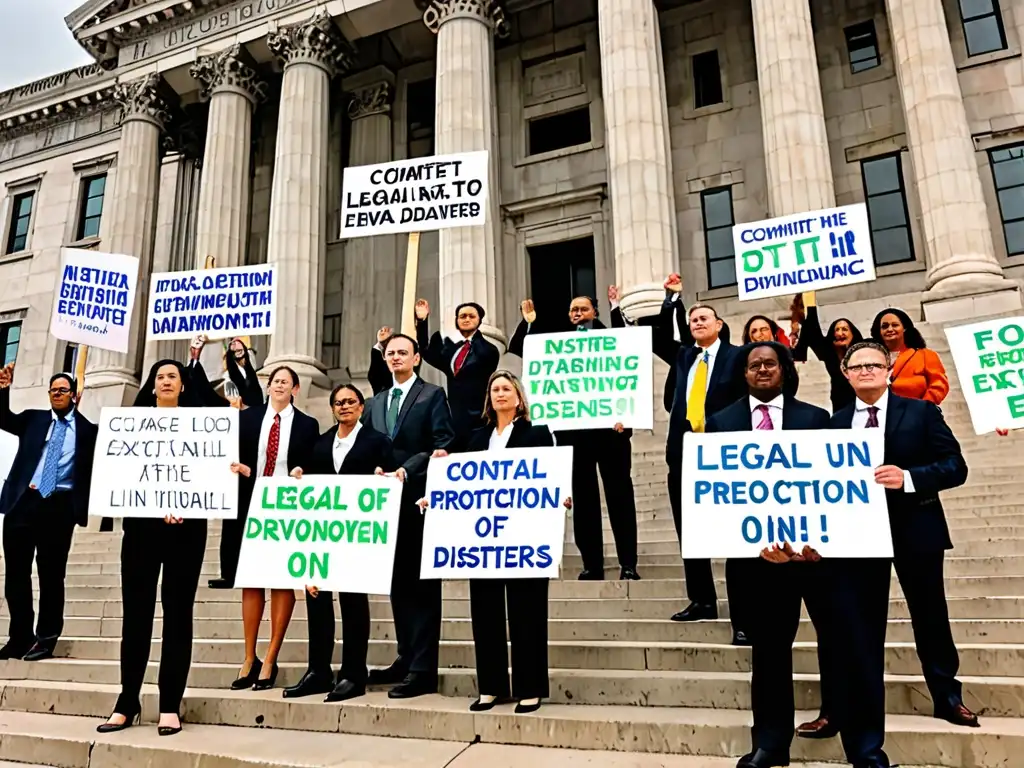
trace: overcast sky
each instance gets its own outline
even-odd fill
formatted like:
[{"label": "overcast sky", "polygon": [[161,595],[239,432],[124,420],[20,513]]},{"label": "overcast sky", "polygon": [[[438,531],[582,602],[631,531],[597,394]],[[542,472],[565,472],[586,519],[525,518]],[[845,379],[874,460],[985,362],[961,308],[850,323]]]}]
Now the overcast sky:
[{"label": "overcast sky", "polygon": [[0,0],[0,92],[92,61],[88,54],[76,43],[63,18],[86,0]]}]

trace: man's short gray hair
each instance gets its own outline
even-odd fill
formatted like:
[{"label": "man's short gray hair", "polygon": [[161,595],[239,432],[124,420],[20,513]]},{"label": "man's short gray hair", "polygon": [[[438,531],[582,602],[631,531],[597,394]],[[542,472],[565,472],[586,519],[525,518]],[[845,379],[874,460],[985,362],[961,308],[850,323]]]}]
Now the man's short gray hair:
[{"label": "man's short gray hair", "polygon": [[849,362],[853,355],[857,352],[866,349],[877,351],[884,356],[887,367],[891,367],[892,362],[889,350],[883,345],[877,342],[871,341],[863,341],[851,345],[845,354],[842,361],[842,367],[844,370],[848,368]]}]

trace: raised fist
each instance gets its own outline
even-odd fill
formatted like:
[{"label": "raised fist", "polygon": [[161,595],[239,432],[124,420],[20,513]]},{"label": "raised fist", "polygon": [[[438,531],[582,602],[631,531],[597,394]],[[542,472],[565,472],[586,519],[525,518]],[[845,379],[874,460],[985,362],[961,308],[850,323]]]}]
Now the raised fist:
[{"label": "raised fist", "polygon": [[664,284],[664,287],[667,292],[681,293],[683,285],[681,276],[677,273],[673,273],[668,276]]},{"label": "raised fist", "polygon": [[386,326],[379,329],[377,333],[377,342],[382,344],[389,338],[393,335],[393,330],[389,327]]},{"label": "raised fist", "polygon": [[612,285],[608,287],[607,295],[609,302],[616,302],[620,301],[620,292],[618,286]]},{"label": "raised fist", "polygon": [[521,302],[521,310],[524,320],[529,324],[533,324],[536,320],[536,313],[533,301],[529,299],[527,299]]},{"label": "raised fist", "polygon": [[14,363],[10,363],[2,368],[0,371],[0,388],[9,388],[13,382],[14,368]]},{"label": "raised fist", "polygon": [[430,309],[428,301],[424,299],[420,299],[415,302],[414,309],[416,319],[421,321],[427,319],[430,313]]}]

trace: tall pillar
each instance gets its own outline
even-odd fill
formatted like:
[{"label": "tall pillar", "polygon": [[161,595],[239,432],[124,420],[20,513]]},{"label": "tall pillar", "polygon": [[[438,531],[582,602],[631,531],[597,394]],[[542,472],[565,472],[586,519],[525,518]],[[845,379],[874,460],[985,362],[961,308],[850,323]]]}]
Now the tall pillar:
[{"label": "tall pillar", "polygon": [[598,0],[602,87],[605,114],[608,170],[617,281],[623,288],[622,309],[630,316],[656,314],[664,297],[663,280],[678,264],[669,134],[658,12],[652,0]]},{"label": "tall pillar", "polygon": [[[400,325],[402,284],[398,274],[398,254],[396,238],[393,234],[354,239],[345,242],[344,255],[342,321],[343,346],[349,372],[356,379],[365,379],[369,371],[371,347],[376,343],[375,328],[383,324]],[[393,155],[393,142],[391,109],[394,95],[394,76],[382,68],[378,68],[365,77],[361,74],[342,84],[350,98],[347,112],[351,121],[349,140],[349,165],[356,166],[390,162]]]},{"label": "tall pillar", "polygon": [[[927,289],[922,296],[926,317],[931,320],[955,319],[1020,308],[1021,300],[1018,285],[1006,279],[996,258],[987,211],[941,0],[886,0],[897,74],[906,117],[906,127],[915,183],[920,204],[928,265]],[[983,306],[977,304],[974,297],[985,294]]]},{"label": "tall pillar", "polygon": [[326,265],[327,188],[330,82],[339,67],[351,65],[350,48],[326,13],[321,12],[306,22],[270,34],[267,47],[284,65],[271,197],[268,242],[268,263],[277,264],[278,299],[276,323],[264,369],[287,364],[298,372],[308,395],[310,383],[325,390],[330,385],[320,358],[324,277]]},{"label": "tall pillar", "polygon": [[833,207],[836,203],[817,60],[808,0],[751,0],[763,139],[765,152],[769,215],[774,217]]},{"label": "tall pillar", "polygon": [[479,302],[488,311],[487,320],[479,330],[502,350],[506,347],[503,331],[492,324],[497,319],[496,260],[500,237],[498,207],[498,162],[495,112],[494,33],[504,30],[506,22],[500,2],[493,0],[432,0],[424,14],[425,25],[437,35],[435,151],[440,155],[487,150],[490,164],[486,224],[479,226],[440,230],[439,236],[439,312],[435,314],[438,323],[454,331],[455,306],[468,301]]},{"label": "tall pillar", "polygon": [[132,316],[127,355],[93,348],[89,351],[86,379],[90,394],[86,401],[92,410],[107,405],[130,404],[139,386],[138,373],[146,335],[145,322],[148,306],[149,279],[152,265],[160,173],[160,138],[169,120],[171,107],[158,75],[152,74],[140,80],[120,84],[115,88],[114,97],[122,106],[123,114],[115,183],[107,210],[109,238],[104,244],[106,251],[136,256],[140,262],[137,294]]}]

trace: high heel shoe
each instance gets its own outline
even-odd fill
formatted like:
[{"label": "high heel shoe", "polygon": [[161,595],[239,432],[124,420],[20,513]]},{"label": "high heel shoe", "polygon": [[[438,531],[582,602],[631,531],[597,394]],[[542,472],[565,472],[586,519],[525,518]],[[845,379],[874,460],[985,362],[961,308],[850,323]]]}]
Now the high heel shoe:
[{"label": "high heel shoe", "polygon": [[229,687],[233,690],[242,690],[251,688],[258,679],[262,668],[262,663],[257,657],[250,667],[249,671],[246,675],[238,677]]},{"label": "high heel shoe", "polygon": [[482,696],[471,704],[469,708],[470,712],[484,712],[490,710],[500,703],[499,697],[491,697],[491,701],[484,701],[484,697]]},{"label": "high heel shoe", "polygon": [[159,736],[170,736],[181,732],[182,728],[180,716],[179,717],[179,726],[158,726],[157,731]]},{"label": "high heel shoe", "polygon": [[252,690],[259,691],[272,689],[275,685],[279,670],[278,664],[275,662],[273,665],[270,676],[266,679],[258,678],[252,686]]},{"label": "high heel shoe", "polygon": [[[123,715],[125,719],[123,723],[115,724],[107,722],[97,726],[96,731],[102,734],[112,733],[124,730],[141,722],[141,710],[136,712]],[[116,712],[113,714],[122,714]]]},{"label": "high heel shoe", "polygon": [[539,710],[542,702],[538,699],[534,703],[526,704],[521,701],[517,704],[514,710],[515,714],[527,714],[535,712]]}]

